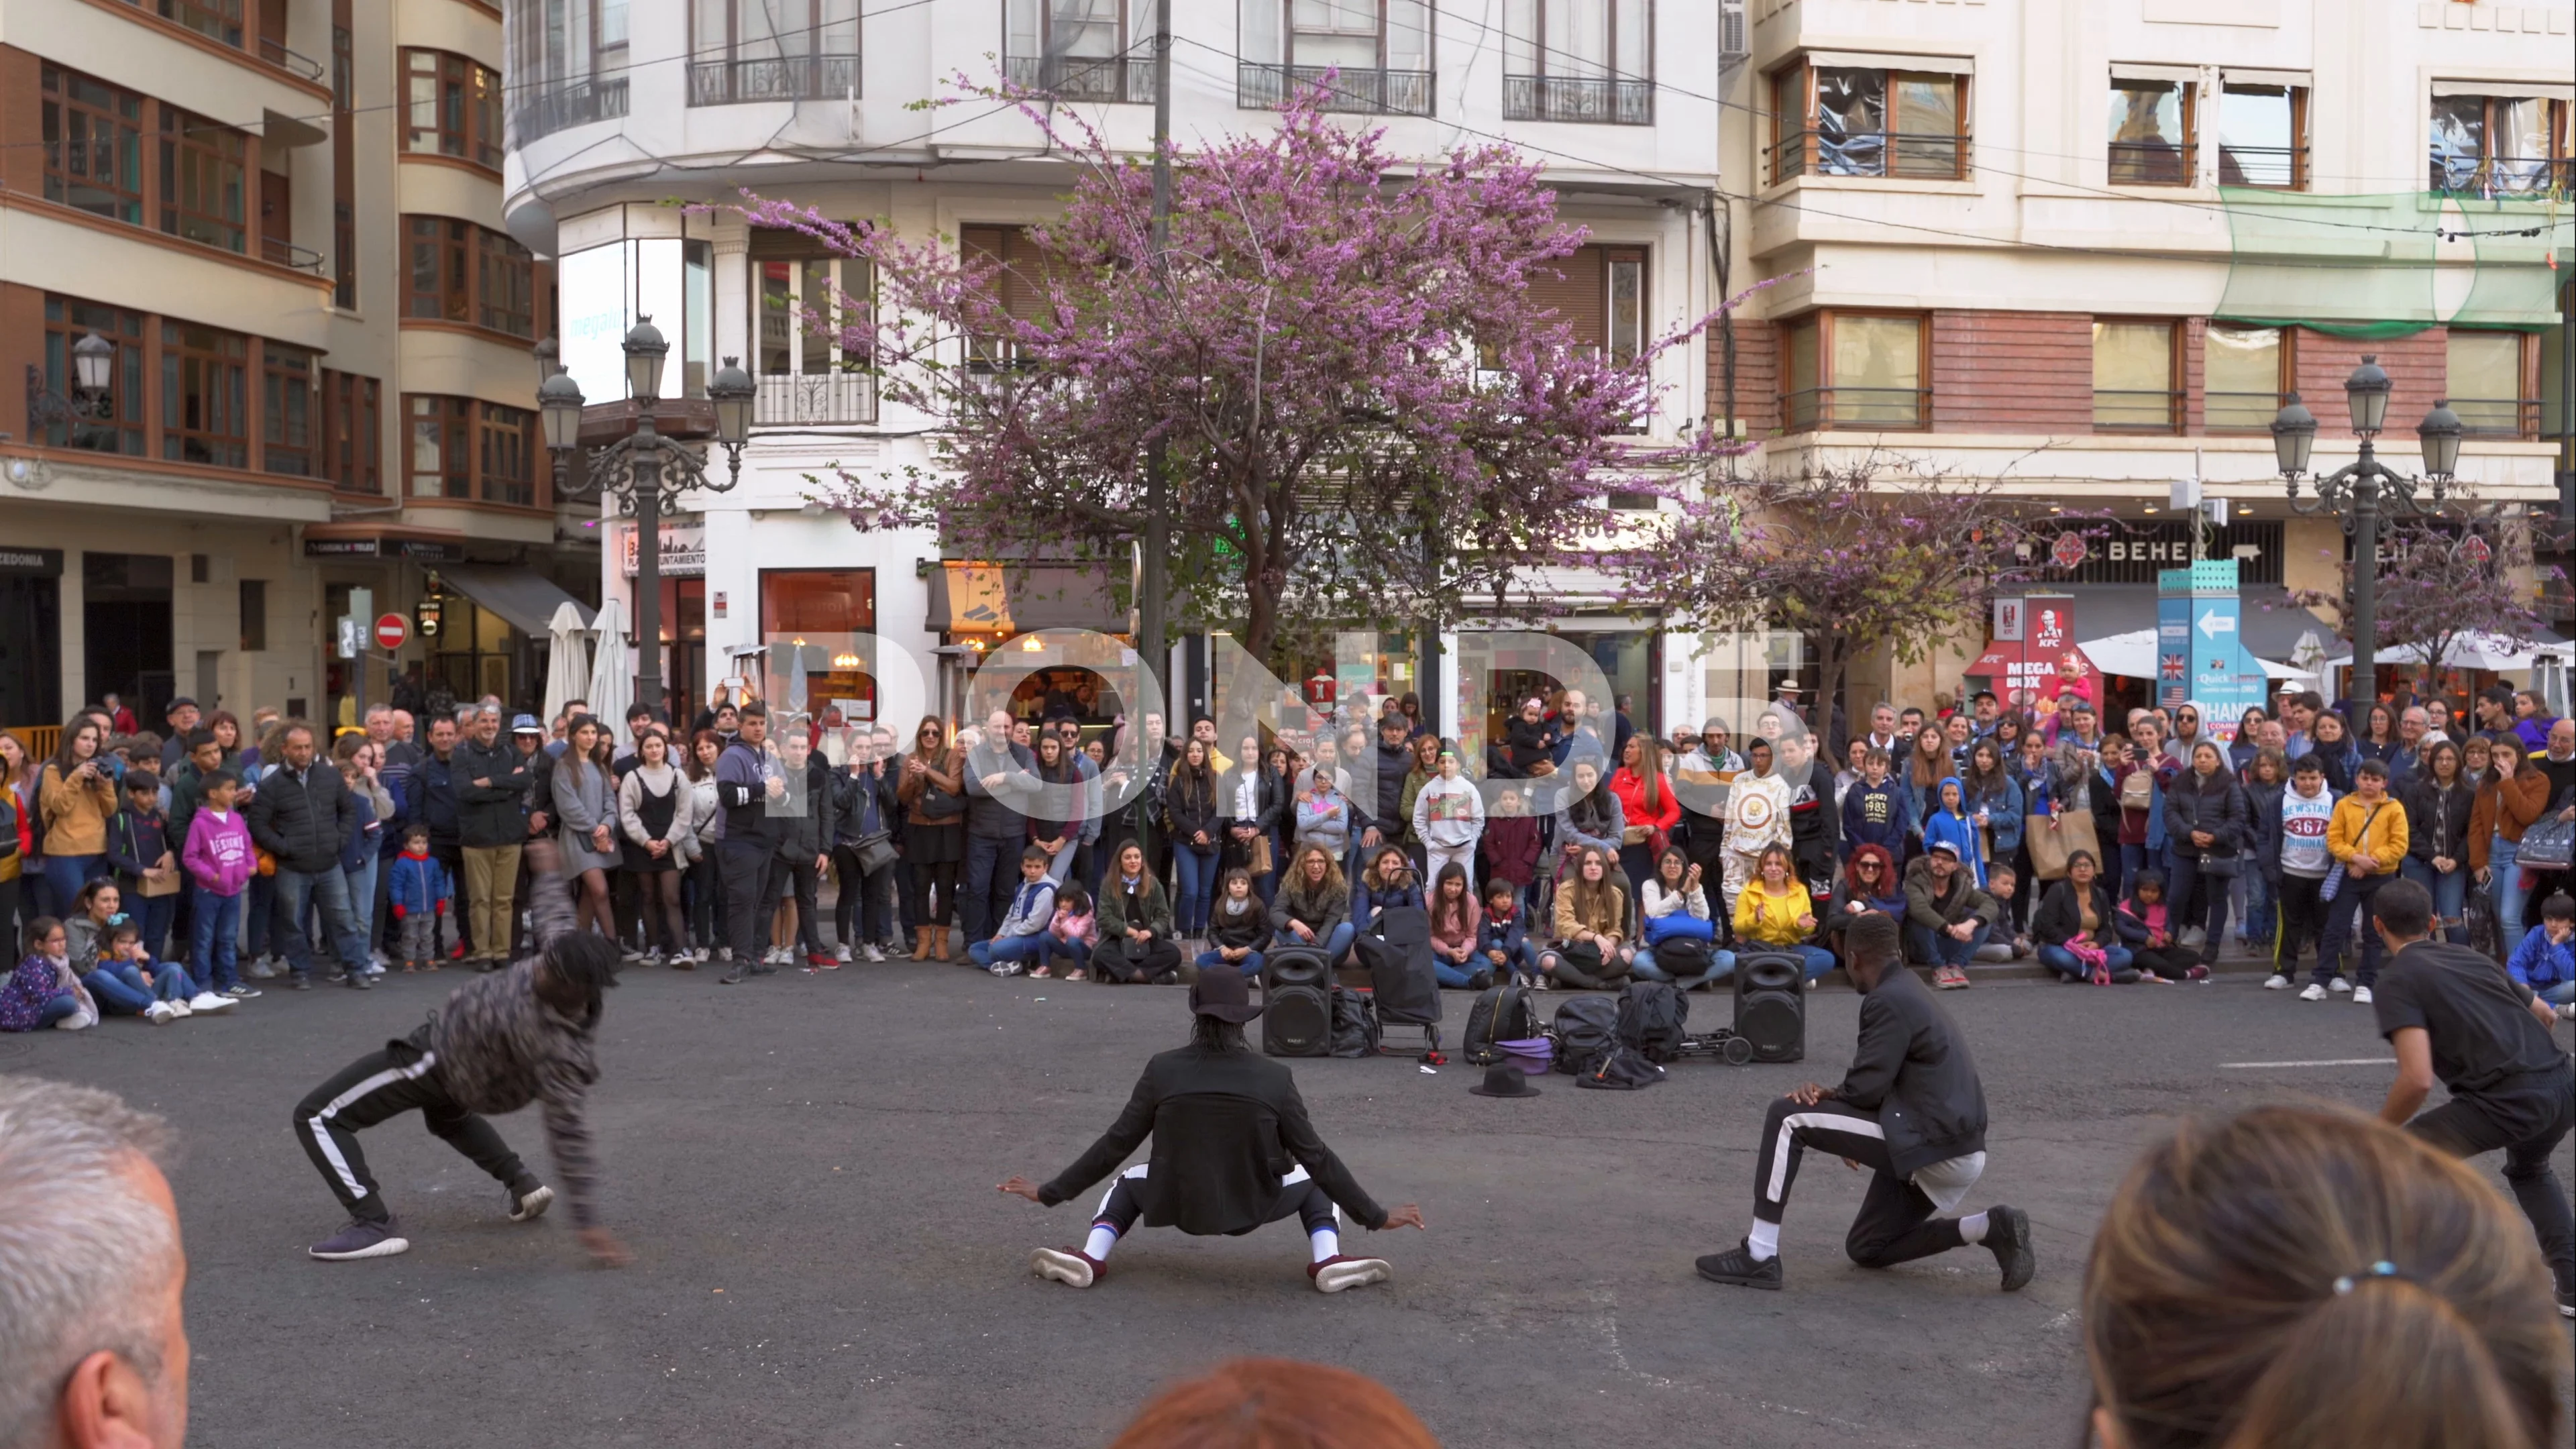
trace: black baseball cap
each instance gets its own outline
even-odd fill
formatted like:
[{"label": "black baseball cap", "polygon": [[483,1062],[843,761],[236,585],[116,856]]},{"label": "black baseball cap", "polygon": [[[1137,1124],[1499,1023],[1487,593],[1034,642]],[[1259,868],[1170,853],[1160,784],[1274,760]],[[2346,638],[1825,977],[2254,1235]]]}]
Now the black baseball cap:
[{"label": "black baseball cap", "polygon": [[1262,1007],[1251,1002],[1244,974],[1240,969],[1224,964],[1202,971],[1191,989],[1190,1004],[1194,1013],[1234,1024],[1244,1024],[1262,1015]]}]

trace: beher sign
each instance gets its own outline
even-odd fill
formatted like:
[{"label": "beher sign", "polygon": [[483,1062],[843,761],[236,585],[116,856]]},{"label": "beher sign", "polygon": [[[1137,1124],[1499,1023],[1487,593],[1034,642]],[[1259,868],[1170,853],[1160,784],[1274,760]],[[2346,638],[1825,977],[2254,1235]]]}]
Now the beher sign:
[{"label": "beher sign", "polygon": [[[660,531],[659,573],[664,577],[703,577],[705,573],[705,530],[702,524],[663,524]],[[620,525],[620,555],[623,574],[632,579],[640,569],[635,545],[639,531],[633,523]]]}]

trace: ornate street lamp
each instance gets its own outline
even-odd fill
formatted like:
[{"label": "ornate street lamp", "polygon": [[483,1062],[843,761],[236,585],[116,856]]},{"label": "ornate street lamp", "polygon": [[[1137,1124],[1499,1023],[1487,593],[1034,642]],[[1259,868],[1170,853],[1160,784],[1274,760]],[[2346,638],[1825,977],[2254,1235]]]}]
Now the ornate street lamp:
[{"label": "ornate street lamp", "polygon": [[64,426],[71,446],[85,446],[85,439],[95,433],[114,434],[112,389],[116,346],[92,330],[70,346],[70,397],[66,397],[48,388],[43,368],[29,363],[25,381],[28,426],[31,435],[51,426]]},{"label": "ornate street lamp", "polygon": [[[577,383],[559,366],[546,376],[537,393],[546,443],[556,462],[559,495],[597,498],[637,517],[636,699],[661,710],[665,705],[660,653],[659,528],[662,514],[676,510],[682,494],[726,492],[738,484],[741,452],[751,428],[755,384],[730,356],[707,387],[717,421],[716,440],[724,449],[728,467],[722,482],[709,475],[703,453],[659,433],[653,419],[670,345],[648,317],[640,317],[623,342],[629,398],[638,405],[627,434],[590,453],[581,483],[569,482],[571,463],[581,452],[580,434],[585,400]],[[551,340],[537,349],[541,367],[550,363]]]},{"label": "ornate street lamp", "polygon": [[2392,516],[2467,516],[2473,511],[2448,497],[2457,469],[2462,426],[2445,401],[2438,399],[2417,428],[2426,473],[2420,478],[2399,473],[2376,460],[2373,437],[2383,430],[2394,384],[2372,355],[2366,355],[2344,384],[2359,451],[2355,461],[2313,482],[2314,498],[2302,500],[2299,481],[2308,473],[2319,422],[2294,392],[2271,424],[2278,464],[2293,510],[2303,515],[2331,513],[2354,539],[2353,615],[2354,659],[2350,697],[2366,705],[2376,700],[2375,584],[2379,519],[2384,506]]}]

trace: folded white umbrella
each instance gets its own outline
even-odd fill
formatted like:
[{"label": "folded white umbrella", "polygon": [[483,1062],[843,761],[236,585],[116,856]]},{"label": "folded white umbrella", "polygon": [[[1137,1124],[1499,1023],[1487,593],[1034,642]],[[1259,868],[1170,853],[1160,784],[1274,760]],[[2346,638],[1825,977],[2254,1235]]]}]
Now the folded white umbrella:
[{"label": "folded white umbrella", "polygon": [[588,696],[591,712],[622,748],[633,744],[624,731],[624,718],[633,694],[633,669],[625,639],[626,626],[623,602],[613,595],[606,597],[595,621],[597,642]]},{"label": "folded white umbrella", "polygon": [[561,711],[567,700],[583,697],[589,682],[588,632],[574,603],[568,600],[560,604],[549,622],[549,659],[543,700],[544,716],[541,722],[550,723]]}]

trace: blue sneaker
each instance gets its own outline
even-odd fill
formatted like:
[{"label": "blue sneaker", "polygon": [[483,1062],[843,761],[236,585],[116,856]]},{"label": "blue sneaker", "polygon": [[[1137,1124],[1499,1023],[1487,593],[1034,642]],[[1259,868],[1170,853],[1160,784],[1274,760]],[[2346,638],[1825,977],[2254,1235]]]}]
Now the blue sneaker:
[{"label": "blue sneaker", "polygon": [[329,1261],[346,1261],[393,1256],[406,1252],[410,1245],[399,1233],[398,1222],[390,1216],[382,1222],[354,1219],[336,1235],[307,1249],[312,1258]]}]

